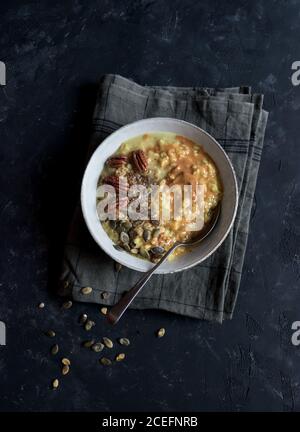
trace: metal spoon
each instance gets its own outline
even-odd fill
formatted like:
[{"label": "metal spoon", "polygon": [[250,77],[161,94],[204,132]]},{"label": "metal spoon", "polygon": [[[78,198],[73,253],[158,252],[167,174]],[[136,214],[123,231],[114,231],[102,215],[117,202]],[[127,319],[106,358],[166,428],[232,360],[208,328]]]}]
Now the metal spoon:
[{"label": "metal spoon", "polygon": [[221,209],[221,205],[219,204],[214,210],[214,212],[209,224],[204,227],[198,235],[200,236],[192,241],[182,242],[175,242],[174,244],[149,271],[145,273],[131,289],[111,308],[107,314],[107,318],[110,324],[116,324],[122,316],[134,299],[142,289],[155,271],[167,258],[177,247],[182,246],[187,246],[191,247],[196,245],[202,241],[210,234],[216,225],[220,214]]}]

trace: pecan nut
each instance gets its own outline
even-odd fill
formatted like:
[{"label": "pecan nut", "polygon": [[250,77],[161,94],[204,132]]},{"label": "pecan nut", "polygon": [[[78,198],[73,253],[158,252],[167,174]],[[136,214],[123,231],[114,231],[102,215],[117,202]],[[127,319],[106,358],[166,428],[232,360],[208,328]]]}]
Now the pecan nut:
[{"label": "pecan nut", "polygon": [[128,188],[128,183],[126,177],[110,176],[108,176],[103,179],[103,183],[109,185],[113,186],[117,192],[123,191],[121,192],[127,192]]},{"label": "pecan nut", "polygon": [[138,171],[143,172],[147,170],[148,166],[148,162],[145,153],[144,154],[143,150],[139,150],[135,152],[134,152],[132,156],[133,162],[135,167]]},{"label": "pecan nut", "polygon": [[120,156],[115,156],[108,159],[106,162],[107,165],[113,167],[117,168],[126,164],[127,162],[127,156],[125,155],[118,155]]}]

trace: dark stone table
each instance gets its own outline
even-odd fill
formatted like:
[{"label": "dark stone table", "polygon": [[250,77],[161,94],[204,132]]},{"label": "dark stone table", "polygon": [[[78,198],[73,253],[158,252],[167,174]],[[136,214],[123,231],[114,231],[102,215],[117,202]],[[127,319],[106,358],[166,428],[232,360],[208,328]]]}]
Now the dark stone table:
[{"label": "dark stone table", "polygon": [[[171,1],[139,0],[125,1],[70,1],[42,0],[38,2],[5,0],[0,3],[0,58],[7,66],[7,85],[0,88],[1,192],[0,202],[1,224],[0,319],[6,323],[8,345],[0,347],[0,409],[22,411],[64,410],[103,411],[114,410],[203,411],[300,410],[300,349],[291,344],[292,322],[300,318],[300,228],[299,135],[300,88],[291,84],[291,64],[300,58],[300,1]],[[222,325],[209,323],[155,311],[129,311],[119,328],[108,328],[97,306],[74,305],[69,311],[60,311],[61,301],[54,295],[55,281],[65,233],[79,190],[86,144],[88,140],[97,81],[106,72],[118,73],[144,84],[230,86],[245,84],[266,95],[265,102],[270,114],[252,218],[247,254],[239,297],[233,320]],[[126,362],[105,369],[98,364],[98,355],[81,348],[79,343],[87,336],[77,322],[79,314],[85,311],[97,321],[94,336],[128,336],[132,342]],[[71,373],[62,379],[58,391],[50,390],[51,379],[60,375],[59,357],[66,355],[72,359]],[[56,329],[60,352],[56,357],[48,355],[52,340],[42,334],[48,328]],[[165,338],[158,340],[154,333],[162,325],[167,331]],[[41,300],[47,305],[42,311],[36,307]]]}]

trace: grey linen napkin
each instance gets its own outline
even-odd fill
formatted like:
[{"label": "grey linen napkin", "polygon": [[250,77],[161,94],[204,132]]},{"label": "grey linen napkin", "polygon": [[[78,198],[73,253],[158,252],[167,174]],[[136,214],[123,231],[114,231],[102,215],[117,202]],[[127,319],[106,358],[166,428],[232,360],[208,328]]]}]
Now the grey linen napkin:
[{"label": "grey linen napkin", "polygon": [[[112,132],[124,125],[143,118],[154,117],[170,117],[182,119],[201,127],[217,139],[230,157],[236,172],[239,189],[239,205],[236,220],[233,228],[220,248],[204,262],[186,271],[168,275],[154,275],[142,292],[135,300],[132,307],[138,309],[161,309],[197,318],[222,322],[224,319],[232,317],[238,293],[247,241],[250,217],[257,177],[261,156],[268,113],[262,109],[264,95],[252,94],[249,87],[242,87],[219,89],[205,88],[157,87],[141,86],[132,81],[116,75],[105,75],[101,80],[93,120],[93,132],[89,151],[90,153]],[[87,231],[78,205],[71,226],[66,246],[61,281],[61,292],[70,294],[75,301],[99,303],[109,305],[114,304],[138,279],[141,274],[124,267],[120,270],[110,258],[95,243]],[[85,296],[80,293],[81,287],[90,286],[94,289],[91,295]],[[109,293],[108,297],[103,298],[102,292]]]}]

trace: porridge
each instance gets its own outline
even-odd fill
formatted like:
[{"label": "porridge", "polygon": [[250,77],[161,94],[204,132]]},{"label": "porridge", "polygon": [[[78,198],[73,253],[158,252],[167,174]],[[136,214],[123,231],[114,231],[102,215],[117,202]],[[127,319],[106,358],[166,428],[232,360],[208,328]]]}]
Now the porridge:
[{"label": "porridge", "polygon": [[[170,133],[151,133],[135,137],[123,143],[119,148],[107,161],[99,179],[98,187],[105,185],[112,186],[116,192],[116,203],[109,208],[115,216],[101,220],[103,228],[116,246],[138,257],[155,262],[177,241],[187,241],[198,235],[204,225],[209,222],[214,209],[222,198],[222,185],[216,165],[200,146],[187,138]],[[187,217],[187,213],[180,217],[175,217],[174,204],[175,198],[173,192],[167,196],[169,208],[169,218],[164,218],[163,213],[167,206],[165,196],[161,197],[161,188],[185,187],[190,186],[190,214],[197,214],[196,190],[200,185],[202,193],[202,205],[203,223],[200,230],[188,230],[190,221]],[[136,198],[127,191],[136,185],[142,187],[145,194],[141,202],[144,208],[148,210],[147,217],[131,219],[128,209]],[[171,259],[185,252],[185,248],[178,247],[173,254]],[[97,194],[97,210],[105,197]],[[158,198],[153,206],[149,199],[150,195]]]}]

